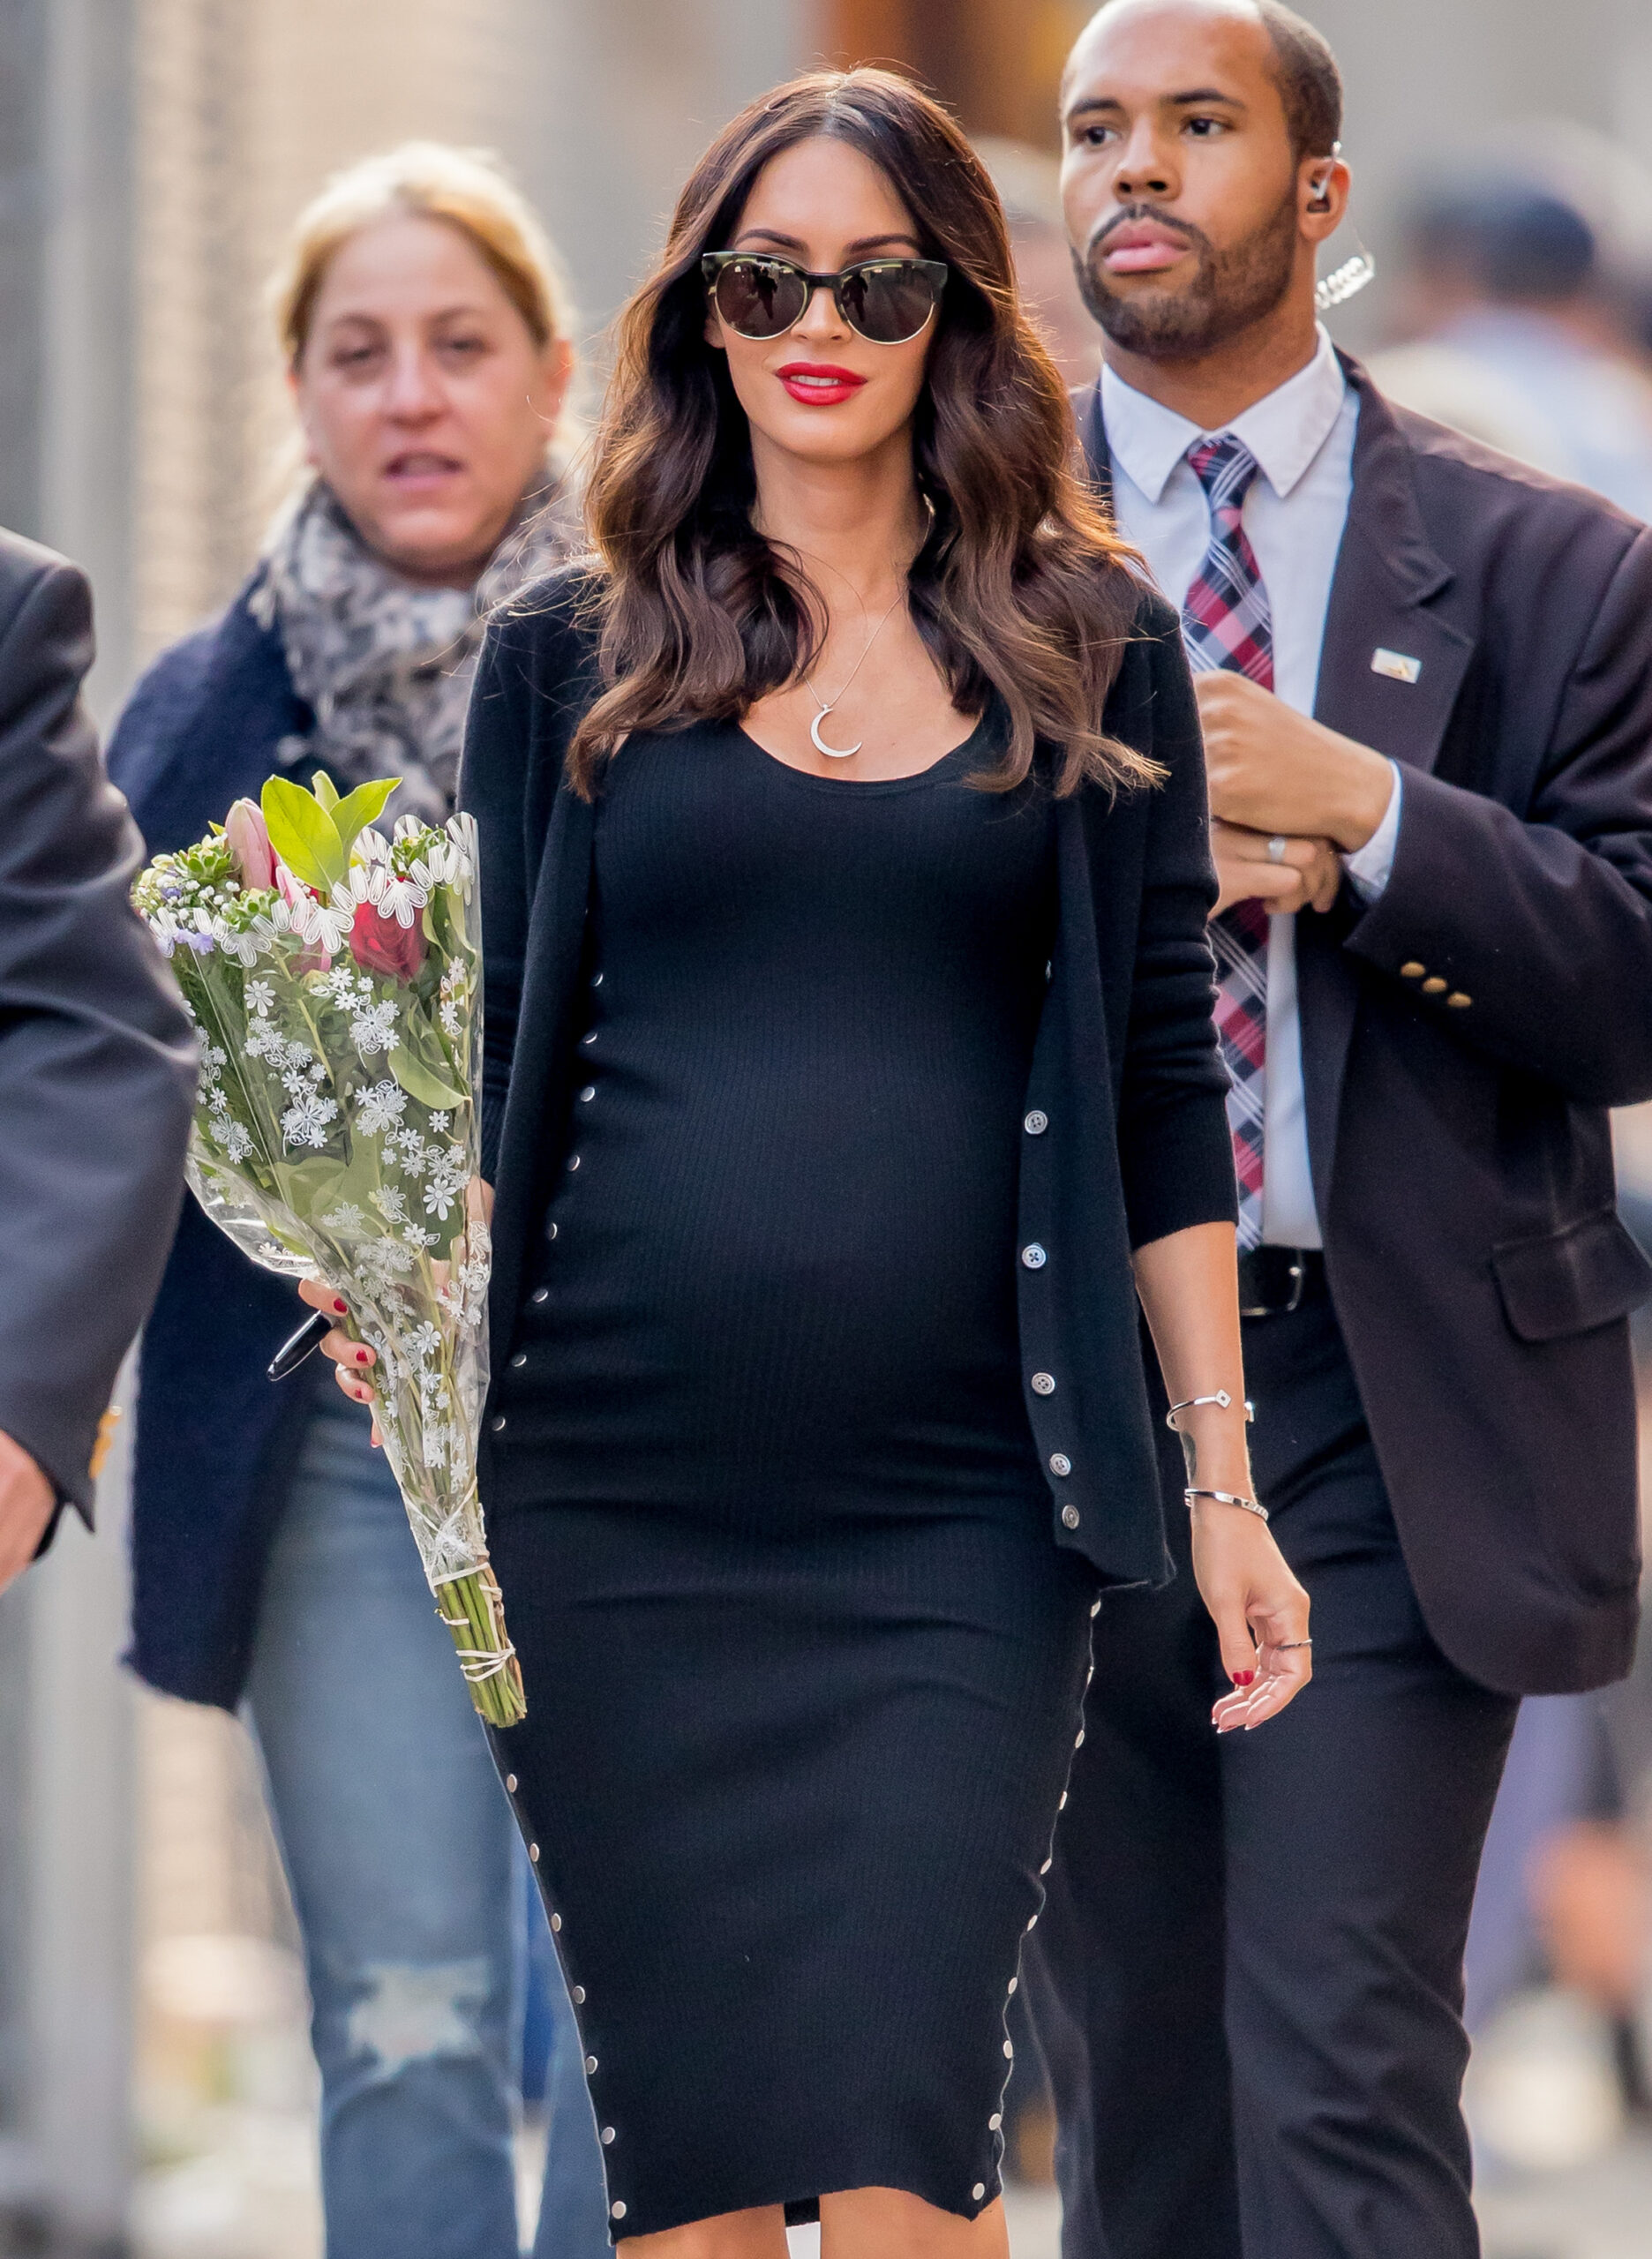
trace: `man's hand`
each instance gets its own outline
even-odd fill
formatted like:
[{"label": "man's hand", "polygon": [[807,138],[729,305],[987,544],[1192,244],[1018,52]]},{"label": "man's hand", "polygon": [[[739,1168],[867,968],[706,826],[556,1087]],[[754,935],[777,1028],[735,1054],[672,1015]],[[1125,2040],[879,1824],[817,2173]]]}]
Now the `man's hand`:
[{"label": "man's hand", "polygon": [[1393,788],[1393,772],[1386,758],[1305,717],[1242,675],[1224,670],[1196,675],[1194,682],[1204,730],[1212,815],[1255,833],[1328,841],[1343,852],[1353,852],[1368,843],[1384,819]]},{"label": "man's hand", "polygon": [[0,1590],[14,1580],[32,1562],[56,1504],[52,1486],[31,1456],[4,1432],[0,1430]]},{"label": "man's hand", "polygon": [[1211,843],[1220,889],[1213,916],[1250,897],[1263,901],[1270,912],[1293,914],[1307,907],[1325,912],[1337,899],[1344,872],[1335,850],[1325,839],[1284,837],[1282,855],[1273,855],[1270,837],[1213,818],[1211,827]]}]

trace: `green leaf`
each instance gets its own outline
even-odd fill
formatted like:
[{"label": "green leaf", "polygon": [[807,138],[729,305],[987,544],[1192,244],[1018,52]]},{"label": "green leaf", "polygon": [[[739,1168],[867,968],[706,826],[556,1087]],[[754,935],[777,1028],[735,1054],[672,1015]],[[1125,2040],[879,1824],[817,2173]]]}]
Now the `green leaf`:
[{"label": "green leaf", "polygon": [[346,857],[360,830],[375,821],[402,780],[399,777],[368,780],[336,803],[332,809],[333,820]]},{"label": "green leaf", "polygon": [[389,1065],[393,1077],[402,1090],[426,1107],[436,1110],[453,1111],[467,1103],[465,1093],[445,1082],[417,1059],[405,1044],[398,1042],[389,1052]]},{"label": "green leaf", "polygon": [[273,847],[296,877],[327,896],[345,874],[346,858],[331,814],[311,794],[289,779],[272,777],[265,781],[259,801]]},{"label": "green leaf", "polygon": [[332,812],[339,805],[339,795],[335,785],[327,771],[318,769],[312,778],[312,789],[315,799],[323,808]]}]

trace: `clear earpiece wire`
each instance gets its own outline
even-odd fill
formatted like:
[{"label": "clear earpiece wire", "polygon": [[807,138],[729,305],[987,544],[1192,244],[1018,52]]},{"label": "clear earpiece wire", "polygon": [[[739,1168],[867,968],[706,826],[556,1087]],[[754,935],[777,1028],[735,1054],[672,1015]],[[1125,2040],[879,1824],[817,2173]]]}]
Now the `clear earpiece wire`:
[{"label": "clear earpiece wire", "polygon": [[1316,308],[1321,315],[1359,294],[1375,277],[1378,269],[1373,257],[1362,248],[1360,251],[1317,281],[1315,291]]},{"label": "clear earpiece wire", "polygon": [[[1377,266],[1355,229],[1355,238],[1359,246],[1357,252],[1317,281],[1315,290],[1316,311],[1321,315],[1347,302],[1366,288],[1375,279]],[[1332,158],[1340,160],[1343,146],[1339,139],[1332,146]]]}]

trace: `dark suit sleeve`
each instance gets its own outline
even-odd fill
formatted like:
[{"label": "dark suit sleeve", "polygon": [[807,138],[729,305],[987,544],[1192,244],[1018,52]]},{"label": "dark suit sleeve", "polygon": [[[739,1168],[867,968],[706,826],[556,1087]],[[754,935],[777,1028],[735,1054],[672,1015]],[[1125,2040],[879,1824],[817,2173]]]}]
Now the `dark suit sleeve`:
[{"label": "dark suit sleeve", "polygon": [[[1399,979],[1460,1036],[1516,1069],[1551,1082],[1579,1103],[1618,1107],[1652,1097],[1652,533],[1632,540],[1604,590],[1560,693],[1550,753],[1523,820],[1496,799],[1408,769],[1393,873],[1384,893],[1351,930],[1348,948]],[[1446,984],[1425,994],[1424,979]]]},{"label": "dark suit sleeve", "polygon": [[89,589],[74,568],[50,563],[20,577],[0,632],[0,1426],[35,1458],[63,1497],[91,1514],[90,1457],[120,1362],[150,1305],[176,1225],[194,1085],[194,1045],[169,976],[127,898],[141,845],[121,797],[107,781],[79,688],[94,654]]},{"label": "dark suit sleeve", "polygon": [[524,815],[530,753],[530,701],[522,626],[506,620],[489,627],[471,692],[458,791],[459,804],[477,822],[484,953],[483,1175],[493,1182],[517,1027],[530,909],[530,876],[527,860]]},{"label": "dark suit sleeve", "polygon": [[1146,747],[1168,770],[1166,782],[1151,794],[1138,943],[1118,1121],[1120,1158],[1131,1244],[1134,1248],[1194,1225],[1235,1220],[1236,1199],[1231,1139],[1226,1115],[1228,1077],[1220,1058],[1213,1020],[1214,969],[1206,926],[1218,890],[1211,856],[1202,739],[1191,682],[1174,614],[1155,596],[1145,608],[1142,620],[1151,666],[1151,726]]}]

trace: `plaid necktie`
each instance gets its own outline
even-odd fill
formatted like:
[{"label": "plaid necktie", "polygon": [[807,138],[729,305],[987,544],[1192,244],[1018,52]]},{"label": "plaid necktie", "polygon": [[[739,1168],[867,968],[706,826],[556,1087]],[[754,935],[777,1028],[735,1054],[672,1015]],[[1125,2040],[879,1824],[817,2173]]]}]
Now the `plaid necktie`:
[{"label": "plaid necktie", "polygon": [[[1256,557],[1241,523],[1243,499],[1259,468],[1244,444],[1230,435],[1195,444],[1187,456],[1205,493],[1210,515],[1210,544],[1183,604],[1184,644],[1194,672],[1231,668],[1271,691],[1274,681],[1270,602]],[[1239,1190],[1238,1245],[1250,1249],[1261,1242],[1263,1216],[1268,913],[1254,898],[1237,904],[1212,922],[1210,932],[1219,969],[1216,1018],[1222,1056],[1231,1078],[1228,1108]]]}]

